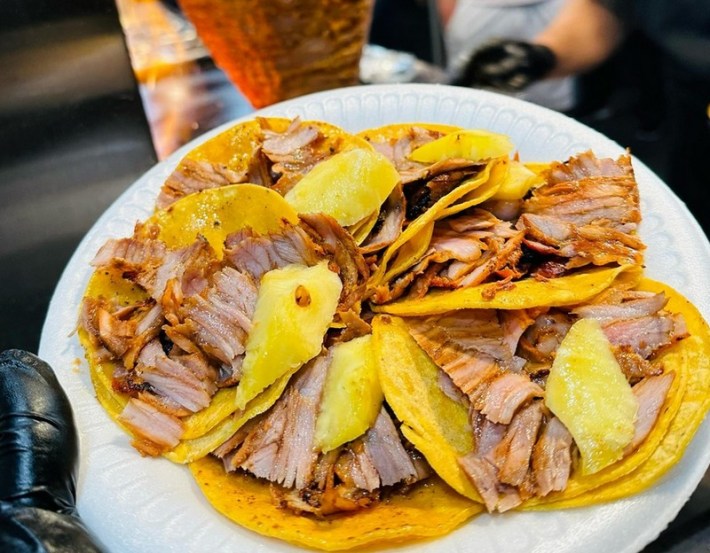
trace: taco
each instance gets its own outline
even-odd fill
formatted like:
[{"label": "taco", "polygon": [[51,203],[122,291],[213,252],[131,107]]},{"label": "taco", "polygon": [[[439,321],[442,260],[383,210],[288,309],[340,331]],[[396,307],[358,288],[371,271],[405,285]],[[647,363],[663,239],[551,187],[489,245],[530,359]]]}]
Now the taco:
[{"label": "taco", "polygon": [[[537,295],[537,307],[530,308],[530,297],[519,296],[519,305],[501,301],[498,308],[465,308],[434,315],[397,318],[379,314],[373,325],[386,400],[403,423],[402,431],[414,444],[433,449],[443,463],[427,458],[441,477],[462,494],[474,499],[481,498],[490,512],[514,509],[550,509],[587,505],[640,492],[652,484],[679,459],[710,405],[710,364],[706,355],[710,339],[707,325],[695,308],[668,286],[642,278],[638,286],[612,285],[589,301],[555,304],[555,298]],[[438,433],[450,427],[454,406],[469,417],[470,428],[456,431],[454,436],[470,435],[468,449]],[[432,400],[431,391],[449,390],[447,399]],[[586,286],[577,286],[571,281],[570,290],[586,296]]]},{"label": "taco", "polygon": [[241,122],[223,131],[187,153],[168,177],[162,187],[156,203],[158,208],[164,209],[178,199],[197,191],[238,183],[254,183],[271,188],[283,195],[287,193],[298,181],[316,165],[338,153],[353,149],[373,149],[367,142],[335,125],[321,121],[304,121],[299,118],[260,117]]},{"label": "taco", "polygon": [[[466,191],[466,185],[459,186],[414,220],[385,252],[370,281],[370,298],[373,303],[392,307],[396,311],[409,309],[432,290],[465,294],[466,289],[484,283],[496,282],[502,287],[531,278],[550,280],[579,271],[586,272],[596,267],[633,265],[641,268],[645,246],[636,231],[641,219],[638,189],[628,155],[615,160],[597,158],[590,152],[585,152],[562,163],[553,163],[539,175],[525,168],[526,174],[519,172],[520,162],[504,158],[493,159],[473,181],[479,181],[474,190]],[[504,198],[496,195],[505,190]]]},{"label": "taco", "polygon": [[[140,453],[187,465],[203,493],[219,512],[244,527],[292,543],[327,550],[390,544],[448,533],[480,512],[584,506],[641,491],[677,462],[708,409],[710,333],[699,312],[671,288],[643,277],[637,190],[627,156],[613,161],[584,153],[563,163],[542,164],[524,172],[505,137],[443,125],[392,125],[359,133],[365,149],[332,132],[350,145],[302,172],[288,191],[260,182],[206,186],[157,210],[127,238],[109,240],[97,253],[81,309],[79,332],[98,400]],[[191,162],[222,164],[263,154],[264,124],[291,137],[301,122],[271,119],[246,122],[185,156]],[[407,214],[406,172],[419,165],[420,176],[449,157],[476,167],[436,201],[420,203],[421,212]],[[411,142],[405,162],[388,154]],[[462,244],[480,255],[464,259],[454,252]]]},{"label": "taco", "polygon": [[[430,471],[425,461],[400,435],[383,403],[368,334],[349,339],[338,325],[328,329],[347,295],[342,254],[326,248],[316,229],[338,224],[325,216],[312,216],[301,222],[284,198],[264,187],[244,184],[203,191],[183,198],[136,227],[133,237],[107,241],[93,261],[95,269],[85,292],[79,330],[97,397],[111,418],[127,432],[139,453],[188,464],[210,500],[226,515],[249,528],[293,542],[331,550],[445,534],[483,509],[455,493]],[[270,439],[287,440],[276,468],[263,472]],[[318,455],[311,454],[308,436],[318,440]],[[340,275],[328,269],[329,264],[343,269]]]},{"label": "taco", "polygon": [[[392,162],[400,176],[400,186],[393,193],[388,202],[388,208],[372,235],[365,241],[366,253],[379,252],[376,271],[373,275],[371,286],[387,282],[405,270],[416,261],[416,252],[428,246],[432,226],[438,212],[464,197],[472,205],[483,201],[495,193],[500,184],[503,163],[512,149],[512,145],[506,136],[488,132],[468,130],[448,125],[421,123],[417,124],[393,124],[363,131],[358,134]],[[490,178],[492,159],[502,166],[495,172],[496,178]]]}]

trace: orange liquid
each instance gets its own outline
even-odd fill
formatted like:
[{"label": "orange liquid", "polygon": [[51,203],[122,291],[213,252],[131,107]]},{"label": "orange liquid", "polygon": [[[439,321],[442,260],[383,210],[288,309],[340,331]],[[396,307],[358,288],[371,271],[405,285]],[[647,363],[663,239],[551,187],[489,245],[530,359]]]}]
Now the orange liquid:
[{"label": "orange liquid", "polygon": [[194,25],[198,34],[218,65],[256,109],[290,98],[313,92],[358,84],[359,60],[369,31],[373,0],[180,0],[181,9]]}]

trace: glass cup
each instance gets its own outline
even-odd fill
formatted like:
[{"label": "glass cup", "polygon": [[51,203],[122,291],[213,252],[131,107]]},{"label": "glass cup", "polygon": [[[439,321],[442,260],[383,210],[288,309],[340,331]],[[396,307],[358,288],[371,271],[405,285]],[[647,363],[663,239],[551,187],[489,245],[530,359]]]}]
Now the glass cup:
[{"label": "glass cup", "polygon": [[359,61],[368,36],[374,0],[178,0],[182,11],[191,22],[214,61],[256,109],[290,98],[313,92],[359,84]]}]

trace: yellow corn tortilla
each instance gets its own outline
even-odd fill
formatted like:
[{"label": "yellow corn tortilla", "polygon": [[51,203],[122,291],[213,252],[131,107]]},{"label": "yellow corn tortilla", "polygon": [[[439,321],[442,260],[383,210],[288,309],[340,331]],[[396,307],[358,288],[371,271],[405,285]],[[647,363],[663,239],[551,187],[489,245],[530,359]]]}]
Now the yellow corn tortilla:
[{"label": "yellow corn tortilla", "polygon": [[220,461],[212,457],[206,457],[188,465],[202,492],[213,507],[222,514],[239,525],[264,535],[280,539],[297,545],[328,551],[333,551],[372,546],[390,545],[425,538],[431,538],[447,534],[483,510],[482,506],[460,495],[435,477],[412,487],[406,495],[394,494],[373,507],[350,514],[343,514],[322,518],[296,514],[277,505],[271,495],[268,483],[241,473],[226,473]]},{"label": "yellow corn tortilla", "polygon": [[459,493],[481,503],[481,497],[459,464],[457,459],[473,451],[475,439],[469,420],[468,408],[452,399],[440,388],[440,370],[414,340],[401,320],[385,316],[378,316],[373,321],[373,344],[379,367],[380,381],[386,400],[402,424],[400,428],[404,436],[421,452],[438,475]]},{"label": "yellow corn tortilla", "polygon": [[265,187],[253,184],[237,184],[223,187],[208,189],[185,196],[163,210],[155,212],[146,222],[145,229],[149,229],[153,225],[157,225],[160,230],[158,238],[166,243],[169,248],[176,249],[193,243],[198,235],[204,236],[221,259],[224,240],[229,234],[248,227],[261,234],[278,231],[283,225],[284,220],[293,224],[298,223],[298,216],[295,210],[276,192]]},{"label": "yellow corn tortilla", "polygon": [[495,282],[451,291],[431,291],[424,298],[402,300],[371,307],[375,312],[401,316],[418,316],[439,314],[458,309],[524,309],[542,306],[565,306],[586,302],[612,285],[628,284],[641,277],[641,269],[631,264],[617,267],[590,269],[570,275],[543,281],[529,278],[503,285]]},{"label": "yellow corn tortilla", "polygon": [[425,122],[412,122],[410,123],[397,123],[385,125],[361,131],[355,135],[372,144],[378,144],[393,143],[400,139],[405,137],[410,134],[412,128],[416,127],[444,134],[448,134],[454,132],[462,130],[460,126]]}]

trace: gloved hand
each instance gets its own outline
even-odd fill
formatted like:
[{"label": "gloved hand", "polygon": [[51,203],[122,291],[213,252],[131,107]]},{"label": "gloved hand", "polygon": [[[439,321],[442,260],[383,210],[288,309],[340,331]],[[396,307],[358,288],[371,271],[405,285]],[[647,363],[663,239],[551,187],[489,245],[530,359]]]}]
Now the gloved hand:
[{"label": "gloved hand", "polygon": [[100,553],[105,551],[82,523],[75,507],[75,472],[78,455],[78,440],[70,403],[49,365],[31,353],[19,350],[8,350],[0,353],[0,551],[16,553]]},{"label": "gloved hand", "polygon": [[556,63],[556,57],[553,51],[545,46],[515,40],[499,39],[488,43],[474,52],[461,73],[452,83],[459,86],[492,88],[504,91],[513,92],[522,90],[534,82],[542,78],[553,69]]}]

